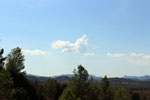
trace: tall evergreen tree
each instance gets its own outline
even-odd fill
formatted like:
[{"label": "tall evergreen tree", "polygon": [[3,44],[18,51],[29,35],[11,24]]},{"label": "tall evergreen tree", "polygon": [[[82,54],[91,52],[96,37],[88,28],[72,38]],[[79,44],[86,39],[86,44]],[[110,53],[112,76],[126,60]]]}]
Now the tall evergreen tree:
[{"label": "tall evergreen tree", "polygon": [[[13,78],[13,84],[14,88],[18,89],[19,90],[24,90],[24,93],[19,93],[15,94],[18,95],[15,97],[19,99],[16,100],[18,100],[22,99],[23,100],[26,98],[23,98],[28,96],[29,100],[38,100],[38,96],[36,91],[34,87],[31,84],[26,78],[25,76],[25,72],[22,70],[25,68],[24,64],[24,60],[25,60],[23,55],[21,51],[21,48],[18,47],[13,49],[12,50],[10,53],[9,55],[8,53],[6,64],[6,70],[10,73],[12,78]],[[22,95],[25,94],[24,96]],[[21,97],[19,98],[17,97]]]},{"label": "tall evergreen tree", "polygon": [[107,80],[107,76],[105,76],[105,77],[101,79],[100,86],[100,93],[101,91],[100,96],[100,100],[113,100],[112,94],[110,90],[110,84],[108,78]]},{"label": "tall evergreen tree", "polygon": [[87,99],[90,100],[99,100],[100,90],[99,86],[99,82],[95,81],[92,79],[89,80],[88,94],[87,94],[89,98]]},{"label": "tall evergreen tree", "polygon": [[74,70],[73,73],[74,73],[72,78],[71,85],[73,92],[76,96],[77,98],[81,98],[81,100],[87,100],[87,95],[86,94],[88,91],[88,87],[87,89],[88,85],[88,75],[89,75],[86,69],[81,65],[79,65],[78,68],[78,70]]},{"label": "tall evergreen tree", "polygon": [[45,96],[49,98],[49,99],[56,100],[57,90],[57,81],[50,78],[45,82],[44,87],[44,92]]},{"label": "tall evergreen tree", "polygon": [[24,56],[21,51],[21,48],[18,47],[13,49],[12,50],[10,53],[9,55],[8,53],[6,65],[6,69],[11,73],[14,74],[16,74],[25,73],[21,71],[25,68],[24,64],[24,60],[25,62]]}]

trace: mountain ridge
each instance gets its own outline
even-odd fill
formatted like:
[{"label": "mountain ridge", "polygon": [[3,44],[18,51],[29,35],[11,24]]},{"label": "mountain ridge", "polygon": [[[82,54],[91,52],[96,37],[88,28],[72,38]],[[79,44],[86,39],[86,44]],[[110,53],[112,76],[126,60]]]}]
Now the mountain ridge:
[{"label": "mountain ridge", "polygon": [[[116,82],[122,83],[126,83],[130,82],[128,83],[133,82],[150,82],[150,75],[140,76],[128,76],[126,75],[122,77],[108,77],[109,81],[111,82],[118,83]],[[47,80],[49,78],[51,78],[57,80],[59,82],[66,82],[70,81],[73,75],[71,74],[64,74],[52,76],[51,77],[49,76],[50,77],[46,76],[42,76],[30,74],[26,74],[26,77],[30,80],[34,81],[39,80],[37,81],[43,82]],[[88,79],[91,79],[92,78],[97,81],[99,81],[103,78],[101,76],[89,75]]]}]

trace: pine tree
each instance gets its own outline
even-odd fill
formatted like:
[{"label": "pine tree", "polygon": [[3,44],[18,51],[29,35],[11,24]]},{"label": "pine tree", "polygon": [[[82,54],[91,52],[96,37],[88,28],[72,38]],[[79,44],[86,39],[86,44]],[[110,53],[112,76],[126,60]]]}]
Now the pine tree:
[{"label": "pine tree", "polygon": [[[24,63],[24,56],[21,51],[21,48],[17,47],[17,48],[12,49],[12,51],[8,54],[5,67],[6,69],[10,74],[13,79],[13,87],[18,90],[18,92],[15,97],[16,97],[16,100],[21,100],[19,99],[23,100],[25,99],[24,97],[28,98],[30,100],[38,100],[38,96],[36,90],[26,78],[25,76],[25,72],[22,70],[25,68]],[[19,90],[21,90],[25,91],[23,93],[20,91],[19,93]]]},{"label": "pine tree", "polygon": [[24,56],[23,54],[22,56],[21,48],[18,47],[13,49],[12,50],[10,53],[9,55],[8,53],[6,64],[6,69],[12,74],[16,74],[25,73],[21,71],[25,68],[24,63],[24,59],[25,61]]},{"label": "pine tree", "polygon": [[101,79],[100,86],[100,100],[113,100],[112,93],[111,94],[109,79],[108,81],[107,76],[105,76],[105,77]]},{"label": "pine tree", "polygon": [[89,81],[88,94],[88,98],[89,96],[88,100],[99,100],[100,90],[99,86],[99,82],[95,81],[92,79],[90,79]]},{"label": "pine tree", "polygon": [[57,81],[50,78],[45,82],[45,83],[43,87],[44,87],[44,93],[46,96],[47,97],[54,100],[56,99],[57,91]]},{"label": "pine tree", "polygon": [[71,87],[73,91],[74,95],[75,94],[77,98],[81,98],[81,100],[87,100],[88,96],[87,97],[88,87],[88,75],[89,75],[86,69],[81,65],[79,65],[78,68],[78,70],[74,70],[73,73],[74,73],[72,79],[71,83]]}]

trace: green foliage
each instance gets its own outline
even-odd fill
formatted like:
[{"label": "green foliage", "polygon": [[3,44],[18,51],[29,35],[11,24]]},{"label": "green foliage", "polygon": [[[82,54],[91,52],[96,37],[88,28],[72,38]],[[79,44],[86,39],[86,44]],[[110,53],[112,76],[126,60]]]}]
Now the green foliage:
[{"label": "green foliage", "polygon": [[8,54],[6,63],[5,67],[6,65],[6,69],[10,74],[13,79],[13,86],[16,90],[16,94],[15,96],[16,100],[38,100],[38,96],[36,91],[34,87],[31,84],[26,78],[25,76],[25,72],[22,72],[22,70],[23,70],[25,66],[24,65],[24,60],[25,60],[23,55],[22,54],[21,49],[18,47],[14,49],[11,49],[13,50],[9,53],[11,54]]},{"label": "green foliage", "polygon": [[7,57],[4,57],[2,56],[4,52],[4,49],[1,49],[0,52],[0,72],[4,67],[4,62],[6,58]]},{"label": "green foliage", "polygon": [[105,77],[101,79],[100,86],[100,100],[113,100],[113,95],[109,86],[110,86],[109,79],[108,81],[107,76],[105,76]]},{"label": "green foliage", "polygon": [[89,98],[87,99],[90,100],[99,100],[100,91],[99,84],[98,82],[93,80],[92,78],[89,82],[88,93],[89,94],[87,94]]},{"label": "green foliage", "polygon": [[45,82],[44,87],[44,93],[46,96],[47,97],[55,100],[56,99],[57,91],[57,81],[50,78]]},{"label": "green foliage", "polygon": [[57,91],[56,100],[58,100],[58,99],[63,92],[64,90],[68,85],[65,83],[58,83],[57,81]]},{"label": "green foliage", "polygon": [[73,74],[73,80],[77,80],[76,79],[80,81],[84,81],[83,82],[87,81],[89,75],[86,69],[81,65],[79,65],[78,68],[78,70],[74,69]]},{"label": "green foliage", "polygon": [[13,87],[13,82],[12,78],[9,73],[10,72],[8,72],[4,70],[0,71],[0,100],[11,100],[15,91],[14,90],[12,87]]},{"label": "green foliage", "polygon": [[125,90],[121,88],[119,88],[115,93],[115,95],[114,100],[129,100],[128,96]]},{"label": "green foliage", "polygon": [[43,85],[38,84],[38,83],[37,79],[35,83],[32,82],[32,84],[35,88],[37,92],[39,100],[46,100],[46,96],[44,94],[44,90]]},{"label": "green foliage", "polygon": [[78,68],[77,72],[75,69],[73,72],[74,73],[72,79],[71,83],[71,87],[73,91],[73,92],[76,96],[77,98],[81,98],[81,100],[87,100],[88,96],[86,95],[88,91],[88,84],[89,86],[88,81],[88,73],[86,69],[81,65],[79,65]]},{"label": "green foliage", "polygon": [[25,73],[21,71],[25,68],[24,63],[24,59],[25,61],[23,54],[22,56],[21,48],[17,47],[17,48],[12,49],[10,53],[9,55],[8,53],[6,64],[6,68],[10,73],[14,74]]},{"label": "green foliage", "polygon": [[66,88],[58,100],[81,100],[79,98],[77,99],[75,95],[70,88]]},{"label": "green foliage", "polygon": [[107,78],[107,76],[106,76],[103,78],[102,79],[100,83],[101,89],[102,92],[107,93],[107,92],[109,88],[110,83],[109,82]]},{"label": "green foliage", "polygon": [[13,96],[14,100],[31,100],[28,95],[27,91],[23,88],[15,88],[15,91]]},{"label": "green foliage", "polygon": [[[27,95],[30,99],[31,100],[39,100],[38,97],[37,91],[36,90],[32,84],[31,85],[31,81],[30,83],[23,74],[20,74],[16,75],[12,75],[14,83],[14,87],[17,88],[21,89],[20,88],[22,89],[23,87],[25,94],[25,96]],[[20,94],[17,95],[21,97]],[[23,96],[24,97],[23,95],[22,97],[24,100]],[[16,99],[19,100],[21,99]]]},{"label": "green foliage", "polygon": [[140,97],[139,93],[133,93],[132,96],[132,100],[141,100]]}]

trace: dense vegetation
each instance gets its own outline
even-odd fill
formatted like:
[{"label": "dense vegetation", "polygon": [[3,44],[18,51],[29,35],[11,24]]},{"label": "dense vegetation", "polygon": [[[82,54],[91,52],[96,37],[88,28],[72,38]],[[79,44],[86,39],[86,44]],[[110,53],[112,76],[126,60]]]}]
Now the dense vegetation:
[{"label": "dense vegetation", "polygon": [[110,86],[110,82],[108,81],[107,76],[103,77],[100,82],[96,81],[93,79],[88,79],[89,74],[87,70],[81,65],[77,66],[79,67],[73,71],[73,76],[70,82],[64,83],[57,82],[56,80],[50,78],[45,82],[41,84],[37,81],[33,82],[29,81],[26,77],[26,72],[24,71],[25,65],[24,67],[24,62],[25,60],[20,48],[18,47],[17,47],[10,52],[7,57],[3,57],[4,50],[2,48],[0,51],[0,100],[149,100],[149,98],[143,97],[140,96],[140,92],[139,91],[137,92],[122,88],[114,88]]}]

